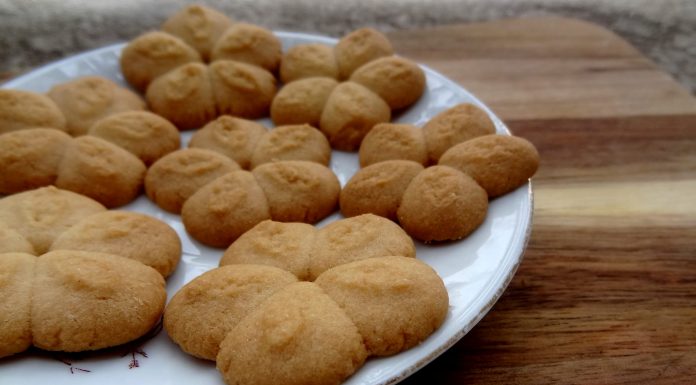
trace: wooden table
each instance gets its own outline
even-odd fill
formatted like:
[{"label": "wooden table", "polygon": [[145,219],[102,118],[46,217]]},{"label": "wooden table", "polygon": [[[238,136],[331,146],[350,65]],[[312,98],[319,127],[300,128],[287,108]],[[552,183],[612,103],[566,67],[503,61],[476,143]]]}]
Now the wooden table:
[{"label": "wooden table", "polygon": [[504,295],[480,323],[449,351],[404,382],[408,384],[539,384],[694,383],[696,379],[696,99],[622,39],[601,27],[581,21],[557,18],[536,18],[391,32],[397,52],[442,72],[481,98],[508,124],[514,134],[525,137],[537,145],[543,162],[534,180],[535,207],[533,232],[523,263]]}]

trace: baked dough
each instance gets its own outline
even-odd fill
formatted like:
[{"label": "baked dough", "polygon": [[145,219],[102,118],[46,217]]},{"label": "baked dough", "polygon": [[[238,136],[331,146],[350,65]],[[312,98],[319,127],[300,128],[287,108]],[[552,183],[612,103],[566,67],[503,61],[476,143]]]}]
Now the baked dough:
[{"label": "baked dough", "polygon": [[225,31],[215,44],[211,56],[211,61],[224,60],[232,60],[251,64],[262,68],[271,72],[275,72],[278,68],[281,57],[281,42],[271,31],[262,27],[246,23],[235,23]]},{"label": "baked dough", "polygon": [[165,32],[169,33],[178,37],[195,49],[199,52],[204,61],[208,61],[214,44],[227,29],[232,25],[232,21],[225,15],[211,8],[198,4],[195,4],[186,6],[168,18],[162,25],[161,29]]},{"label": "baked dough", "polygon": [[339,76],[338,66],[334,54],[333,47],[317,43],[315,44],[305,44],[297,45],[287,50],[283,55],[280,67],[280,78],[283,83],[288,83],[302,78],[313,77],[327,77],[337,79]]},{"label": "baked dough", "polygon": [[63,131],[67,131],[66,126],[66,120],[63,114],[56,104],[49,98],[44,95],[28,91],[9,89],[0,89],[0,134],[23,129],[40,127],[53,128]]},{"label": "baked dough", "polygon": [[331,148],[327,139],[320,131],[315,128],[305,124],[303,125],[297,125],[279,126],[265,133],[256,144],[251,160],[251,168],[255,168],[261,164],[286,160],[302,160],[315,162],[328,167],[331,155]]},{"label": "baked dough", "polygon": [[31,309],[32,281],[34,276],[36,261],[36,257],[25,253],[16,252],[12,253],[0,253],[0,326],[0,358],[24,351],[32,345],[31,327]]},{"label": "baked dough", "polygon": [[362,28],[352,32],[340,39],[334,49],[335,57],[339,70],[341,79],[347,79],[356,69],[369,62],[382,57],[394,55],[394,52],[390,42],[383,34],[371,28]]},{"label": "baked dough", "polygon": [[486,112],[472,104],[460,104],[443,111],[431,119],[423,128],[423,133],[428,151],[430,164],[436,164],[444,152],[455,145],[478,136],[495,134],[495,126]]},{"label": "baked dough", "polygon": [[277,125],[304,124],[308,124],[314,127],[319,127],[322,112],[326,103],[330,95],[339,83],[333,79],[325,77],[311,77],[291,82],[282,87],[273,100],[271,106],[270,112],[273,122]]},{"label": "baked dough", "polygon": [[427,165],[428,159],[428,155],[422,130],[415,126],[408,124],[382,123],[374,126],[372,130],[366,135],[361,144],[359,150],[359,158],[361,167],[365,167],[381,161],[398,159],[415,161],[423,165]]},{"label": "baked dough", "polygon": [[249,169],[251,164],[251,158],[257,143],[267,130],[264,126],[254,121],[234,117],[227,115],[223,115],[207,124],[193,134],[189,142],[189,147],[196,148],[202,148],[215,151],[224,155],[232,159],[240,166],[245,169]]}]

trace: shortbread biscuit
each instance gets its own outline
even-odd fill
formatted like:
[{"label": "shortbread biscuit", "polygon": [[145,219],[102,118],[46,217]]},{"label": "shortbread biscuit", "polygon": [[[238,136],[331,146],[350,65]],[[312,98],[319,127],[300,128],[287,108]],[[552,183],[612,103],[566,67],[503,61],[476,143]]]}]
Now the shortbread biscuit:
[{"label": "shortbread biscuit", "polygon": [[39,127],[48,127],[66,131],[66,120],[63,114],[56,104],[51,99],[44,95],[28,91],[8,89],[0,89],[0,134],[23,129]]},{"label": "shortbread biscuit", "polygon": [[261,221],[271,218],[269,207],[265,194],[254,177],[250,172],[241,170],[229,173],[218,178],[202,187],[185,202],[181,211],[181,217],[187,231],[192,237],[201,242],[214,247],[227,247],[240,236]]},{"label": "shortbread biscuit", "polygon": [[496,197],[507,193],[524,184],[537,171],[539,164],[539,155],[533,144],[523,138],[504,135],[485,135],[463,142],[447,150],[440,159],[439,164],[455,168],[471,176],[479,185],[485,189],[489,197]]},{"label": "shortbread biscuit", "polygon": [[269,71],[255,65],[229,60],[218,60],[210,64],[209,68],[215,102],[219,114],[228,114],[249,119],[254,119],[268,116],[270,106],[276,92],[276,79]]},{"label": "shortbread biscuit", "polygon": [[107,210],[100,203],[85,196],[51,186],[49,186],[16,194],[0,199],[0,221],[16,231],[30,242],[38,255],[45,253],[56,238],[68,229],[86,217]]},{"label": "shortbread biscuit", "polygon": [[161,208],[174,213],[179,213],[184,202],[200,188],[220,176],[239,169],[238,165],[231,159],[214,151],[197,148],[190,148],[176,151],[169,154],[160,159],[151,166],[145,177],[145,189],[147,196]]},{"label": "shortbread biscuit", "polygon": [[28,240],[19,233],[0,221],[0,253],[16,252],[23,253],[32,254],[32,255],[36,254],[32,245]]},{"label": "shortbread biscuit", "polygon": [[152,31],[139,36],[127,44],[122,51],[120,59],[121,70],[128,83],[141,92],[145,91],[150,83],[158,77],[182,65],[193,62],[201,62],[201,58],[198,52],[179,38],[171,34],[158,31]]},{"label": "shortbread biscuit", "polygon": [[145,111],[130,111],[112,115],[95,123],[88,131],[89,135],[96,136],[122,147],[140,158],[147,167],[163,156],[180,148],[180,136],[176,127],[171,123],[158,115]]},{"label": "shortbread biscuit", "polygon": [[92,136],[82,136],[71,141],[58,168],[58,176],[54,184],[60,188],[76,192],[96,200],[109,208],[123,205],[135,199],[140,193],[146,168],[142,161],[126,150],[102,139]]},{"label": "shortbread biscuit", "polygon": [[337,178],[329,168],[314,162],[304,161],[283,161],[264,164],[253,169],[252,173],[266,196],[270,213],[272,219],[284,222],[297,222],[314,223],[324,218],[333,212],[337,206],[340,189],[340,184]]},{"label": "shortbread biscuit", "polygon": [[426,165],[428,161],[428,156],[424,137],[421,129],[415,126],[408,124],[382,123],[376,125],[365,137],[360,145],[359,154],[359,158],[361,167],[365,167],[378,162],[397,159],[410,160]]},{"label": "shortbread biscuit", "polygon": [[306,124],[302,125],[290,125],[277,127],[266,133],[257,143],[251,159],[251,168],[254,168],[262,164],[286,160],[302,160],[315,162],[323,165],[328,166],[331,155],[331,148],[329,143],[325,136],[318,130],[311,126]]},{"label": "shortbread biscuit", "polygon": [[391,110],[384,100],[362,85],[352,82],[343,82],[334,88],[324,106],[320,120],[320,129],[328,138],[333,147],[340,150],[351,151],[358,149],[363,138],[376,124],[389,122],[391,117]]},{"label": "shortbread biscuit", "polygon": [[274,266],[293,273],[299,280],[309,280],[310,254],[317,230],[311,225],[303,223],[286,223],[266,220],[261,222],[245,233],[227,248],[220,261],[220,266],[235,264],[257,264]]},{"label": "shortbread biscuit", "polygon": [[175,231],[165,223],[153,217],[139,213],[123,211],[107,211],[92,215],[84,219],[60,235],[52,244],[50,250],[77,250],[98,252],[114,254],[138,261],[155,269],[165,278],[174,271],[181,257],[181,243]]},{"label": "shortbread biscuit", "polygon": [[388,256],[393,256],[415,257],[415,246],[411,238],[397,225],[388,219],[370,214],[366,214],[330,223],[318,231],[313,248],[310,270],[310,279],[313,280],[325,271],[333,267],[354,261],[375,257]]},{"label": "shortbread biscuit", "polygon": [[323,109],[330,95],[339,83],[333,79],[325,77],[312,77],[291,82],[279,90],[272,102],[270,112],[272,120],[277,125],[308,124],[318,128],[321,118]]},{"label": "shortbread biscuit", "polygon": [[45,350],[70,352],[101,349],[122,344],[137,339],[153,328],[159,320],[164,308],[166,296],[164,279],[157,271],[139,262],[115,255],[81,251],[60,250],[47,253],[38,258],[32,291],[31,322],[33,345]]},{"label": "shortbread biscuit", "polygon": [[251,64],[262,68],[271,72],[275,72],[279,65],[281,57],[281,41],[269,30],[259,26],[245,23],[235,23],[222,34],[215,44],[211,56],[211,61],[224,60],[232,60]]},{"label": "shortbread biscuit", "polygon": [[251,157],[258,141],[268,131],[264,126],[254,121],[234,117],[227,115],[223,115],[215,120],[207,124],[202,128],[194,133],[189,142],[189,147],[196,148],[202,148],[218,152],[232,159],[244,169],[249,169],[251,164]]},{"label": "shortbread biscuit", "polygon": [[374,60],[362,66],[355,70],[350,77],[350,80],[363,85],[377,94],[394,110],[406,108],[415,103],[421,96],[425,88],[425,75],[422,69],[415,63],[407,59],[395,56],[390,56]]},{"label": "shortbread biscuit", "polygon": [[[0,326],[0,358],[21,352],[29,348],[32,344],[31,325],[31,311],[32,283],[37,258],[30,254],[15,252],[17,253],[0,253]],[[0,249],[3,245],[0,240]]]},{"label": "shortbread biscuit", "polygon": [[393,55],[394,52],[390,42],[385,36],[376,30],[371,28],[362,28],[352,32],[340,39],[340,40],[334,48],[335,57],[341,78],[346,79],[357,69],[367,63],[381,57]]},{"label": "shortbread biscuit", "polygon": [[67,121],[66,126],[69,133],[74,136],[85,135],[90,127],[99,120],[111,115],[121,112],[135,110],[145,110],[145,104],[141,97],[129,90],[120,86],[108,79],[96,76],[86,76],[56,85],[49,90],[48,95],[62,111]]},{"label": "shortbread biscuit", "polygon": [[415,176],[423,170],[423,166],[416,162],[405,160],[388,160],[371,165],[359,170],[354,174],[341,191],[340,196],[340,206],[342,214],[347,217],[351,217],[363,214],[370,213],[396,221],[398,209],[404,192]]},{"label": "shortbread biscuit", "polygon": [[447,150],[457,144],[476,137],[495,133],[495,126],[485,111],[471,104],[459,104],[444,111],[438,114],[429,121],[423,128],[423,132],[428,150],[430,163],[434,164],[437,163],[441,155]]},{"label": "shortbread biscuit", "polygon": [[186,6],[168,18],[162,25],[161,29],[166,32],[176,36],[180,38],[192,47],[197,50],[205,61],[208,61],[214,44],[227,29],[232,25],[232,21],[225,15],[215,10],[200,4],[195,4]]},{"label": "shortbread biscuit", "polygon": [[332,47],[323,44],[315,43],[313,44],[301,44],[293,47],[286,51],[281,60],[280,69],[280,78],[283,83],[288,83],[302,78],[315,77],[327,77],[337,79],[339,75],[338,67]]},{"label": "shortbread biscuit", "polygon": [[56,129],[40,128],[35,128],[9,132],[0,136],[0,190],[0,194],[10,194],[53,184],[58,176],[58,166],[72,138],[67,134]]},{"label": "shortbread biscuit", "polygon": [[230,330],[271,295],[286,286],[297,281],[293,275],[286,271],[274,267],[248,264],[225,266],[211,270],[194,279],[177,292],[167,306],[164,316],[164,326],[169,336],[186,352],[194,356],[209,360],[215,360],[221,343]]},{"label": "shortbread biscuit", "polygon": [[285,287],[266,300],[232,329],[222,343],[217,358],[217,367],[226,383],[243,385],[250,384],[340,384],[362,365],[367,356],[361,337],[357,329],[341,308],[316,285],[309,282],[298,282]]},{"label": "shortbread biscuit", "polygon": [[334,267],[320,275],[315,282],[342,308],[358,328],[369,354],[381,356],[392,355],[417,345],[441,326],[447,314],[449,302],[447,290],[442,280],[430,266],[414,258],[407,258],[399,256],[385,256],[358,261]]},{"label": "shortbread biscuit", "polygon": [[470,234],[485,220],[488,204],[488,197],[484,189],[479,186],[472,178],[457,170],[446,166],[432,166],[419,173],[411,182],[404,193],[397,214],[399,222],[408,234],[424,242],[454,240],[460,239]]}]

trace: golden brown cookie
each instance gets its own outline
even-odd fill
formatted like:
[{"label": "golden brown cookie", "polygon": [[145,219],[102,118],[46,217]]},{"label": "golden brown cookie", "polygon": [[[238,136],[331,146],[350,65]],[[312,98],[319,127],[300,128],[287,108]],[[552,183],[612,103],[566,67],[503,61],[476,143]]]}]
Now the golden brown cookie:
[{"label": "golden brown cookie", "polygon": [[155,79],[147,88],[146,99],[152,111],[164,117],[182,130],[198,128],[215,118],[217,113],[213,88],[208,67],[200,63],[189,63],[180,66]]},{"label": "golden brown cookie", "polygon": [[235,264],[257,264],[274,266],[293,273],[301,280],[309,280],[310,254],[317,230],[313,226],[303,223],[286,223],[267,220],[261,222],[245,233],[228,247],[220,261],[220,266]]},{"label": "golden brown cookie", "polygon": [[327,139],[320,131],[309,125],[306,124],[302,125],[294,125],[280,126],[273,129],[260,138],[255,147],[251,160],[251,169],[265,163],[274,162],[285,160],[303,160],[315,162],[323,165],[328,166],[331,155],[331,148]]},{"label": "golden brown cookie", "polygon": [[31,243],[19,233],[0,221],[0,253],[17,252],[35,255],[36,253]]},{"label": "golden brown cookie", "polygon": [[533,144],[523,138],[504,135],[486,135],[463,142],[447,150],[440,159],[439,164],[455,168],[471,176],[479,185],[485,189],[489,197],[496,197],[507,193],[526,183],[528,179],[532,177],[538,168],[539,164],[539,155]]},{"label": "golden brown cookie", "polygon": [[95,123],[88,131],[88,135],[99,137],[127,150],[137,156],[147,167],[163,156],[180,148],[180,135],[176,127],[168,121],[158,115],[145,111],[130,111],[112,115]]},{"label": "golden brown cookie", "polygon": [[332,47],[322,44],[314,43],[316,44],[303,44],[297,45],[289,49],[282,57],[280,67],[280,78],[283,83],[288,83],[302,78],[315,77],[327,77],[337,79],[339,76],[338,68]]},{"label": "golden brown cookie", "polygon": [[396,110],[408,107],[417,101],[423,93],[425,88],[425,75],[422,69],[415,63],[407,59],[395,56],[390,56],[374,60],[362,66],[355,70],[350,77],[350,80],[363,85],[374,92],[387,102],[391,109]]},{"label": "golden brown cookie", "polygon": [[495,126],[485,111],[471,104],[459,104],[444,111],[438,114],[429,121],[423,128],[423,132],[429,155],[430,163],[435,164],[439,159],[441,155],[451,147],[457,144],[476,137],[495,133]]},{"label": "golden brown cookie", "polygon": [[47,253],[38,258],[32,291],[31,321],[33,344],[44,350],[72,352],[99,349],[118,345],[137,339],[152,329],[159,320],[164,308],[166,296],[164,279],[157,271],[139,262],[115,255],[81,251],[60,250]]},{"label": "golden brown cookie", "polygon": [[412,161],[404,160],[389,160],[370,165],[360,170],[354,174],[341,191],[340,196],[340,206],[342,214],[347,217],[351,217],[363,214],[370,213],[396,221],[396,214],[404,192],[414,177],[424,169],[422,165]]},{"label": "golden brown cookie", "polygon": [[66,131],[66,120],[63,114],[56,104],[49,98],[44,95],[28,91],[8,89],[0,89],[0,134],[28,128],[43,127],[48,127]]},{"label": "golden brown cookie", "polygon": [[320,128],[327,137],[333,147],[340,150],[351,151],[358,149],[363,138],[376,124],[389,122],[391,117],[391,111],[388,105],[379,96],[360,84],[352,82],[344,82],[335,87],[325,104],[320,120]]},{"label": "golden brown cookie", "polygon": [[362,365],[368,355],[356,327],[341,309],[315,284],[308,282],[298,282],[285,287],[266,300],[232,329],[222,343],[217,358],[217,366],[226,383],[242,385],[251,384],[340,384]]},{"label": "golden brown cookie", "polygon": [[89,216],[64,232],[52,244],[50,250],[77,250],[99,252],[118,255],[138,261],[155,269],[165,278],[174,271],[181,257],[181,243],[175,231],[165,223],[153,217],[135,212],[117,211],[106,211]]},{"label": "golden brown cookie", "polygon": [[297,80],[285,85],[277,94],[272,102],[270,112],[273,122],[277,125],[302,124],[309,124],[315,127],[319,126],[321,115],[327,100],[334,89],[339,84],[336,80],[325,77],[313,77]]},{"label": "golden brown cookie", "polygon": [[85,196],[68,191],[49,186],[16,194],[0,199],[0,221],[16,231],[32,244],[37,254],[44,254],[56,238],[65,231],[86,217],[107,210],[100,203]]},{"label": "golden brown cookie", "polygon": [[76,192],[96,200],[110,208],[120,206],[130,202],[136,198],[140,193],[146,168],[142,161],[126,150],[102,139],[92,136],[82,136],[71,141],[58,167],[58,176],[54,184],[60,188]]},{"label": "golden brown cookie", "polygon": [[315,282],[319,286],[342,308],[358,328],[369,354],[383,356],[395,354],[417,345],[440,327],[446,317],[449,303],[447,290],[442,280],[430,266],[414,258],[407,258],[399,256],[386,256],[357,261],[332,268],[320,275]]},{"label": "golden brown cookie", "polygon": [[211,61],[224,60],[232,60],[251,64],[272,72],[276,71],[280,62],[281,54],[281,44],[279,39],[269,30],[259,26],[245,23],[235,23],[222,34],[215,44],[211,56]]},{"label": "golden brown cookie", "polygon": [[197,357],[215,361],[221,343],[230,330],[271,295],[286,286],[297,281],[293,275],[286,271],[274,267],[248,264],[225,266],[211,270],[195,278],[176,293],[167,306],[164,316],[164,326],[169,336],[186,352]]},{"label": "golden brown cookie", "polygon": [[141,92],[145,91],[150,83],[158,77],[182,65],[193,62],[201,62],[201,58],[198,52],[179,38],[171,34],[158,31],[152,31],[139,36],[127,44],[121,53],[120,62],[121,71],[128,83]]},{"label": "golden brown cookie", "polygon": [[471,233],[485,220],[488,204],[488,198],[486,192],[471,178],[458,170],[445,166],[432,166],[419,173],[411,182],[404,193],[397,214],[399,222],[408,234],[424,242],[454,240],[460,239]]},{"label": "golden brown cookie", "polygon": [[92,124],[108,116],[121,112],[135,110],[145,110],[145,104],[141,97],[129,90],[120,86],[108,79],[96,76],[86,76],[56,85],[49,90],[48,95],[62,111],[67,121],[66,126],[69,133],[74,136],[85,135]]},{"label": "golden brown cookie", "polygon": [[209,66],[213,92],[218,113],[232,115],[250,119],[254,119],[268,116],[270,106],[276,92],[276,81],[274,76],[266,70],[255,65],[229,60],[217,60]]},{"label": "golden brown cookie", "polygon": [[254,121],[234,117],[227,115],[223,115],[198,130],[194,133],[189,142],[189,147],[196,148],[202,148],[218,152],[236,161],[242,168],[246,169],[250,168],[252,154],[257,143],[262,136],[268,131],[264,126]]},{"label": "golden brown cookie", "polygon": [[207,245],[215,247],[227,247],[240,236],[261,221],[271,218],[268,204],[265,194],[254,177],[250,172],[240,170],[226,174],[205,185],[193,194],[184,204],[181,212],[182,220],[188,233],[197,240]]},{"label": "golden brown cookie", "polygon": [[37,258],[29,254],[15,252],[11,253],[0,253],[0,326],[0,358],[24,351],[32,345],[31,327],[31,309],[32,283]]},{"label": "golden brown cookie", "polygon": [[354,261],[368,258],[394,255],[408,257],[415,257],[415,246],[411,238],[395,223],[385,218],[370,214],[366,214],[334,222],[319,230],[313,247],[310,271],[310,279],[313,280],[325,271],[333,267]]},{"label": "golden brown cookie", "polygon": [[179,213],[184,202],[200,188],[220,176],[239,169],[238,165],[231,159],[219,153],[209,150],[197,148],[190,148],[176,151],[169,154],[160,159],[149,168],[145,177],[145,189],[147,196],[161,208],[174,213]]},{"label": "golden brown cookie", "polygon": [[163,24],[161,28],[164,31],[180,38],[192,47],[197,50],[205,61],[208,61],[214,44],[224,32],[232,25],[232,21],[225,15],[211,8],[198,4],[194,4],[186,6],[168,18]]},{"label": "golden brown cookie", "polygon": [[57,178],[58,166],[72,138],[64,132],[55,129],[43,128],[35,128],[9,132],[0,136],[0,175],[0,194],[10,194],[53,184]]},{"label": "golden brown cookie", "polygon": [[371,28],[362,28],[352,32],[340,39],[334,49],[335,57],[341,78],[346,79],[357,69],[367,63],[381,57],[394,55],[393,49],[388,39],[378,31]]},{"label": "golden brown cookie", "polygon": [[382,123],[376,125],[365,137],[360,145],[359,154],[360,164],[362,168],[378,162],[397,159],[411,160],[426,166],[428,159],[428,155],[422,130],[415,126],[408,124]]},{"label": "golden brown cookie", "polygon": [[340,184],[337,178],[329,168],[314,162],[304,161],[282,161],[264,164],[253,169],[252,173],[266,196],[270,213],[272,219],[284,222],[297,222],[314,223],[326,217],[335,210],[340,192]]}]

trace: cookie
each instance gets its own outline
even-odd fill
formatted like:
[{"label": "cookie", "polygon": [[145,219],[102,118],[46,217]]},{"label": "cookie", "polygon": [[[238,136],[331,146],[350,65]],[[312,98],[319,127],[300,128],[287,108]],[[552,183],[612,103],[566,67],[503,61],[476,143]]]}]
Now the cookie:
[{"label": "cookie", "polygon": [[361,84],[377,94],[394,110],[402,109],[410,106],[416,102],[424,92],[426,79],[423,70],[415,63],[407,59],[395,56],[389,56],[376,59],[356,69],[350,77],[351,81]]},{"label": "cookie", "polygon": [[58,167],[58,176],[54,184],[60,188],[76,192],[89,197],[110,208],[121,206],[134,200],[140,193],[146,168],[142,161],[134,155],[120,147],[104,140],[93,136],[82,136],[71,141]]},{"label": "cookie", "polygon": [[145,104],[141,97],[129,90],[120,86],[108,79],[96,76],[86,76],[56,85],[49,90],[48,95],[60,109],[65,117],[67,131],[74,136],[85,135],[92,124],[99,120],[116,113],[134,110],[145,110]]},{"label": "cookie", "polygon": [[391,118],[391,110],[384,100],[362,85],[352,82],[344,82],[336,86],[326,102],[320,118],[320,129],[327,137],[333,148],[341,150],[350,151],[358,149],[363,138],[376,124],[389,122]]},{"label": "cookie", "polygon": [[275,125],[308,124],[315,127],[319,126],[320,121],[325,104],[335,87],[339,84],[336,80],[325,77],[313,77],[297,80],[285,85],[276,95],[272,102],[270,109],[271,117]]},{"label": "cookie", "polygon": [[[30,254],[15,252],[17,253],[0,253],[0,326],[0,358],[21,352],[29,348],[32,344],[31,325],[31,310],[32,282],[37,258]],[[0,242],[0,249],[3,243]],[[2,235],[0,232],[0,240]]]},{"label": "cookie", "polygon": [[72,226],[89,216],[107,210],[100,203],[85,196],[79,194],[49,186],[12,195],[0,199],[0,221],[17,232],[30,242],[38,255],[45,253],[56,238]]},{"label": "cookie", "polygon": [[266,300],[233,328],[222,342],[217,359],[217,367],[227,384],[340,384],[360,367],[367,356],[361,337],[356,327],[337,304],[316,285],[309,282],[298,282],[285,287]]},{"label": "cookie", "polygon": [[339,305],[358,328],[369,355],[387,356],[395,354],[417,345],[440,327],[446,317],[449,303],[447,290],[442,280],[430,266],[414,258],[407,258],[399,256],[386,256],[357,261],[332,268],[320,275],[315,282],[319,286]]},{"label": "cookie", "polygon": [[415,176],[423,170],[423,166],[415,162],[406,160],[388,160],[371,165],[359,170],[354,174],[341,191],[340,196],[340,208],[343,215],[349,217],[370,213],[396,221],[397,213],[403,194]]},{"label": "cookie", "polygon": [[232,159],[244,169],[249,169],[251,165],[251,157],[258,141],[267,131],[265,127],[254,121],[238,118],[227,115],[223,115],[215,120],[207,124],[202,128],[194,133],[189,142],[189,147],[196,148],[202,148],[218,152]]},{"label": "cookie", "polygon": [[311,225],[303,223],[286,223],[266,220],[261,222],[245,233],[230,245],[224,253],[220,261],[220,266],[235,264],[257,264],[274,266],[293,273],[299,280],[309,280],[310,254],[317,230]]},{"label": "cookie", "polygon": [[251,168],[254,168],[262,164],[286,160],[302,160],[315,162],[328,167],[331,155],[331,148],[327,139],[320,131],[311,126],[306,124],[302,125],[295,125],[279,126],[264,134],[256,144],[251,160]]},{"label": "cookie", "polygon": [[271,72],[275,72],[279,66],[281,55],[281,44],[279,39],[269,30],[255,25],[244,23],[235,23],[222,34],[215,44],[211,56],[211,61],[224,60],[231,60],[251,64],[262,68]]},{"label": "cookie", "polygon": [[381,57],[391,56],[394,52],[390,42],[385,36],[376,30],[371,28],[362,28],[352,32],[340,39],[334,49],[335,59],[342,79],[346,79],[357,69],[365,64]]},{"label": "cookie", "polygon": [[155,218],[135,212],[117,211],[106,211],[89,216],[76,224],[57,237],[51,246],[49,250],[75,250],[99,252],[117,255],[135,260],[153,268],[166,278],[174,271],[181,257],[181,243],[175,231],[165,223]]},{"label": "cookie", "polygon": [[231,159],[214,151],[197,148],[177,150],[161,158],[150,167],[145,177],[145,190],[148,197],[162,209],[175,213],[179,213],[184,202],[200,188],[220,176],[239,169],[238,165]]},{"label": "cookie", "polygon": [[322,44],[315,43],[313,44],[303,44],[297,45],[287,50],[282,57],[279,71],[281,81],[286,84],[299,79],[311,77],[327,77],[337,79],[339,76],[338,68],[332,47]]},{"label": "cookie", "polygon": [[423,128],[423,133],[428,151],[430,163],[434,164],[437,163],[441,155],[447,150],[457,144],[476,137],[495,133],[495,126],[485,111],[471,104],[459,104],[444,111],[438,114],[429,121]]},{"label": "cookie", "polygon": [[333,267],[354,261],[368,258],[394,255],[408,257],[415,257],[415,247],[412,240],[398,225],[387,219],[371,214],[366,214],[331,223],[319,230],[315,238],[311,258],[310,279],[313,280],[325,271]]},{"label": "cookie", "polygon": [[360,145],[359,154],[359,159],[361,167],[365,167],[378,162],[397,159],[410,160],[426,165],[428,161],[428,155],[424,137],[421,129],[415,126],[408,124],[382,123],[376,125],[367,134]]},{"label": "cookie", "polygon": [[30,254],[36,254],[32,245],[28,240],[19,233],[0,221],[0,253],[16,252]]},{"label": "cookie", "polygon": [[473,179],[459,171],[447,166],[432,166],[419,173],[409,184],[404,193],[397,214],[399,222],[408,234],[424,242],[454,240],[460,239],[470,234],[485,220],[488,204],[488,197],[484,189],[479,186]]},{"label": "cookie", "polygon": [[34,128],[10,132],[0,135],[0,175],[0,194],[10,194],[53,184],[58,176],[58,167],[68,146],[72,139],[69,135],[56,129],[40,128]]},{"label": "cookie", "polygon": [[539,155],[533,144],[523,138],[504,135],[485,135],[463,142],[447,150],[440,159],[439,164],[455,168],[471,176],[479,185],[485,189],[489,197],[496,197],[507,193],[526,183],[528,179],[534,175],[539,165]]},{"label": "cookie", "polygon": [[199,52],[204,61],[208,61],[214,44],[227,29],[232,25],[232,21],[225,15],[211,8],[198,4],[186,6],[171,16],[163,23],[161,28],[163,31],[178,37]]},{"label": "cookie", "polygon": [[268,116],[270,106],[276,92],[276,79],[269,71],[255,65],[229,60],[217,60],[209,65],[209,68],[215,102],[219,114],[228,114],[249,119],[255,119]]},{"label": "cookie", "polygon": [[324,166],[313,162],[303,161],[283,161],[264,164],[253,169],[252,173],[266,196],[271,218],[277,221],[315,223],[332,213],[336,207],[340,191],[340,183],[331,170]]},{"label": "cookie", "polygon": [[177,36],[159,31],[152,31],[143,34],[128,43],[121,52],[120,63],[121,70],[128,83],[141,92],[145,91],[150,83],[158,77],[184,64],[195,62],[201,62],[201,56],[197,51]]},{"label": "cookie", "polygon": [[44,95],[28,91],[8,89],[0,89],[0,134],[23,129],[41,127],[54,128],[59,130],[66,131],[66,120],[63,114],[56,104],[51,99]]},{"label": "cookie", "polygon": [[232,265],[213,269],[195,278],[176,293],[167,306],[164,316],[164,327],[171,338],[187,353],[197,357],[214,361],[218,353],[220,344],[228,333],[248,314],[274,293],[297,280],[294,276],[286,271],[271,266],[249,265]]},{"label": "cookie", "polygon": [[145,111],[130,111],[112,115],[95,123],[88,131],[88,135],[95,136],[115,144],[136,155],[147,167],[163,156],[180,148],[180,137],[179,132],[173,124],[158,115]]},{"label": "cookie", "polygon": [[73,352],[100,349],[118,345],[137,339],[152,329],[159,320],[164,308],[166,296],[164,279],[155,270],[136,261],[115,255],[82,251],[61,250],[48,252],[37,259],[32,291],[31,316],[32,339],[35,346],[44,350]]},{"label": "cookie", "polygon": [[271,218],[269,207],[265,194],[254,177],[250,172],[241,170],[229,173],[218,178],[199,189],[184,203],[181,213],[183,224],[190,235],[197,240],[207,245],[215,247],[227,247],[240,236],[261,221]]}]

